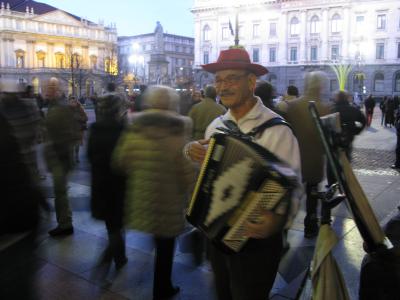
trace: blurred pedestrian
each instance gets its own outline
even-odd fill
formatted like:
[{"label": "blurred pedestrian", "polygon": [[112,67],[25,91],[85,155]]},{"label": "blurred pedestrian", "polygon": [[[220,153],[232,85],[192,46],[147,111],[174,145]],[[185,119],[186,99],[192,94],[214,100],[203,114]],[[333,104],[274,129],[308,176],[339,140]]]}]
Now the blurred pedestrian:
[{"label": "blurred pedestrian", "polygon": [[79,156],[79,150],[81,145],[83,145],[84,132],[87,130],[87,125],[88,117],[81,103],[77,101],[75,97],[71,97],[69,103],[69,105],[73,113],[74,121],[74,137],[75,135],[74,142],[74,158],[76,163],[80,163]]},{"label": "blurred pedestrian", "polygon": [[367,120],[367,125],[368,127],[371,126],[373,116],[375,105],[376,104],[375,100],[371,94],[370,94],[364,102],[365,109]]},{"label": "blurred pedestrian", "polygon": [[114,153],[114,162],[115,168],[123,172],[127,177],[126,212],[126,225],[131,228],[152,234],[156,246],[153,291],[153,299],[165,299],[171,297],[179,292],[179,287],[174,287],[171,280],[171,276],[174,253],[175,238],[183,231],[185,222],[184,215],[189,189],[194,180],[194,171],[191,165],[183,156],[183,146],[188,140],[191,130],[191,118],[181,116],[177,113],[179,102],[179,96],[172,88],[161,86],[153,86],[148,88],[143,97],[143,107],[144,111],[133,116],[132,124],[120,139]]},{"label": "blurred pedestrian", "polygon": [[384,104],[385,108],[385,127],[389,126],[390,128],[394,125],[395,113],[395,104],[392,98],[393,97],[388,96],[386,99]]},{"label": "blurred pedestrian", "polygon": [[[107,115],[108,105],[103,106],[110,101],[118,102],[118,106],[120,110],[119,112],[120,116],[119,117],[123,119],[127,117],[128,109],[130,108],[131,104],[129,100],[123,94],[116,91],[116,87],[115,83],[111,82],[110,81],[107,85],[107,92],[97,99],[96,106],[96,121],[98,117],[99,119],[103,118],[103,114],[106,113]],[[105,99],[109,98],[108,99],[110,100],[103,100]]]},{"label": "blurred pedestrian", "polygon": [[379,107],[381,111],[381,125],[382,127],[385,123],[385,105],[387,97],[388,96],[384,96],[383,100],[379,102]]},{"label": "blurred pedestrian", "polygon": [[21,153],[17,139],[14,135],[12,127],[4,116],[4,112],[0,110],[0,213],[0,291],[1,299],[21,299],[32,300],[37,299],[36,291],[35,278],[37,259],[34,254],[37,246],[36,240],[39,223],[39,209],[40,205],[45,203],[44,197],[36,183],[31,176],[29,169],[25,163],[25,159]]},{"label": "blurred pedestrian", "polygon": [[192,119],[193,123],[193,132],[192,137],[194,140],[203,139],[205,131],[208,125],[217,117],[224,114],[227,110],[221,105],[216,103],[216,90],[214,86],[208,85],[204,89],[205,96],[200,103],[194,105],[189,112],[188,116]]},{"label": "blurred pedestrian", "polygon": [[277,107],[278,111],[284,115],[287,111],[289,102],[290,102],[298,98],[299,96],[299,92],[296,86],[292,85],[289,85],[287,88],[286,94],[282,97],[282,99],[277,105]]},{"label": "blurred pedestrian", "polygon": [[306,216],[304,220],[304,237],[309,238],[313,238],[317,236],[319,228],[319,220],[317,212],[318,204],[318,187],[324,178],[325,164],[325,152],[315,124],[309,111],[309,101],[314,101],[320,115],[323,116],[329,113],[330,109],[327,103],[327,99],[322,98],[323,92],[326,88],[327,82],[326,74],[318,71],[307,73],[305,78],[304,95],[296,100],[289,102],[286,118],[291,125],[298,140],[300,148],[301,160],[302,178],[306,188]]},{"label": "blurred pedestrian", "polygon": [[47,165],[53,176],[53,186],[55,198],[55,208],[57,223],[57,227],[49,231],[50,236],[64,236],[73,234],[72,213],[67,193],[67,178],[74,165],[73,158],[73,149],[75,141],[75,133],[76,127],[74,124],[75,120],[72,111],[68,105],[64,95],[62,94],[58,80],[55,77],[49,80],[47,88],[47,96],[49,103],[49,107],[45,123],[47,132],[45,147],[45,154]]},{"label": "blurred pedestrian", "polygon": [[125,244],[123,226],[123,215],[125,191],[125,176],[118,173],[111,167],[111,157],[117,142],[126,125],[126,116],[121,111],[121,102],[111,97],[104,97],[99,99],[98,103],[102,113],[98,115],[96,122],[91,125],[89,133],[88,144],[88,156],[91,167],[91,206],[92,216],[97,219],[105,221],[108,237],[108,244],[98,263],[107,271],[113,260],[118,271],[126,264],[127,260],[125,252]]},{"label": "blurred pedestrian", "polygon": [[399,108],[396,112],[395,124],[396,132],[396,137],[397,139],[395,153],[395,161],[391,168],[396,169],[400,169],[400,112]]},{"label": "blurred pedestrian", "polygon": [[3,112],[4,116],[9,124],[13,128],[13,132],[19,144],[19,149],[33,179],[37,179],[39,176],[39,171],[37,161],[37,157],[36,146],[39,139],[40,133],[41,116],[37,104],[30,91],[29,85],[24,91],[23,87],[14,82],[5,80],[3,79],[0,89],[2,89],[2,94],[0,98],[0,108]]},{"label": "blurred pedestrian", "polygon": [[269,82],[261,80],[258,80],[255,88],[254,95],[258,96],[266,107],[272,110],[275,110],[275,105],[274,107],[273,99],[275,95],[275,91],[273,86]]}]

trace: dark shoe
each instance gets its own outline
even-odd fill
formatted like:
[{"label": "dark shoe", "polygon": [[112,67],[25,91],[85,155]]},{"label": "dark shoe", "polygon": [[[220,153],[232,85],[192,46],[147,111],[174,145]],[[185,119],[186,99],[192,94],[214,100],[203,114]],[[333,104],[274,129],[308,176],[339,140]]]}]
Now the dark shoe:
[{"label": "dark shoe", "polygon": [[74,231],[73,228],[73,227],[68,228],[64,228],[56,227],[56,228],[51,230],[48,232],[50,236],[54,237],[59,236],[65,236],[72,235]]},{"label": "dark shoe", "polygon": [[128,261],[127,257],[123,257],[122,259],[115,260],[115,267],[117,271],[121,270],[127,263]]},{"label": "dark shoe", "polygon": [[174,287],[173,287],[168,291],[161,293],[158,294],[153,296],[153,300],[165,300],[169,299],[173,297],[178,293],[180,292],[180,287],[178,286]]}]

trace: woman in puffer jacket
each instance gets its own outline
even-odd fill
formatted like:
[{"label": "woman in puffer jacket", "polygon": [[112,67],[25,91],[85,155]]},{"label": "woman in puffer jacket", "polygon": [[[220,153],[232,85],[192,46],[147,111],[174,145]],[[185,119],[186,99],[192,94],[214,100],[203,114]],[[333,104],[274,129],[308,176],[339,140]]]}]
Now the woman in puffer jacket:
[{"label": "woman in puffer jacket", "polygon": [[153,293],[153,299],[164,299],[169,298],[179,292],[179,287],[174,287],[171,281],[171,275],[174,252],[175,238],[184,230],[184,213],[191,188],[195,179],[195,171],[193,165],[184,158],[182,150],[191,132],[191,120],[178,114],[179,95],[171,88],[163,86],[152,86],[144,93],[142,106],[144,111],[134,115],[130,126],[120,139],[115,150],[113,159],[114,167],[126,174],[127,178],[125,221],[127,227],[148,233],[153,234],[156,248]]}]

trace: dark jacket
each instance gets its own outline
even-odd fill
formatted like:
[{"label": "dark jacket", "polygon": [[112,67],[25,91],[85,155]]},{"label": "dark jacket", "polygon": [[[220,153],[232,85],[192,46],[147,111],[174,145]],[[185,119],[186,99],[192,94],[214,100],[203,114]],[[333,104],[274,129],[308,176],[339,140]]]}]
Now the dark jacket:
[{"label": "dark jacket", "polygon": [[339,101],[341,102],[336,102],[332,110],[339,113],[341,122],[342,129],[345,139],[346,146],[350,146],[353,141],[355,135],[358,135],[364,128],[366,124],[366,118],[364,114],[357,108],[349,104],[348,101]]},{"label": "dark jacket", "polygon": [[33,230],[37,227],[39,219],[39,204],[44,203],[44,198],[38,187],[35,185],[21,154],[20,154],[18,142],[12,132],[12,129],[0,111],[0,237],[2,234],[17,233]]},{"label": "dark jacket", "polygon": [[111,167],[111,157],[117,142],[124,129],[124,125],[120,122],[112,121],[95,122],[90,128],[88,143],[88,156],[91,167],[92,178],[91,179],[91,211],[94,218],[111,222],[117,226],[122,227],[123,207],[123,203],[125,191],[125,177],[115,172]]}]

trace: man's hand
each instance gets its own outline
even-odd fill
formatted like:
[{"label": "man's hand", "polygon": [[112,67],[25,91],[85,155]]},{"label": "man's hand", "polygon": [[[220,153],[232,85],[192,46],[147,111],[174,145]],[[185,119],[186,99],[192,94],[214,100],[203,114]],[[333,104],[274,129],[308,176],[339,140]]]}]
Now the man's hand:
[{"label": "man's hand", "polygon": [[188,145],[187,151],[187,154],[190,158],[193,161],[201,163],[203,162],[207,150],[207,146],[209,142],[209,139],[206,140],[204,139],[192,142]]},{"label": "man's hand", "polygon": [[262,239],[270,236],[280,231],[284,227],[285,221],[285,216],[279,215],[267,210],[261,209],[262,211],[260,220],[256,223],[248,222],[245,223],[246,236],[257,239]]}]

